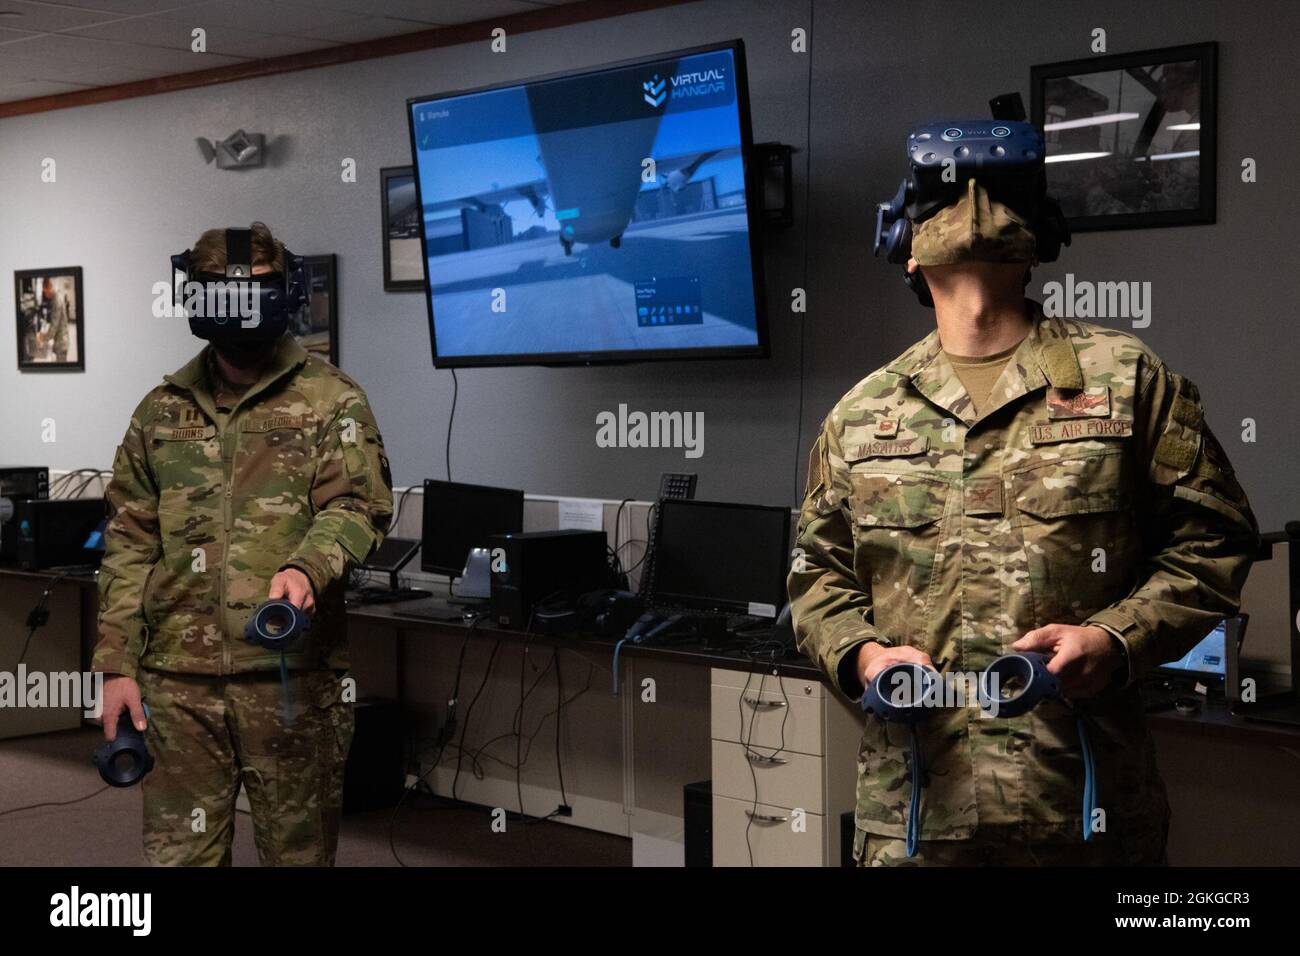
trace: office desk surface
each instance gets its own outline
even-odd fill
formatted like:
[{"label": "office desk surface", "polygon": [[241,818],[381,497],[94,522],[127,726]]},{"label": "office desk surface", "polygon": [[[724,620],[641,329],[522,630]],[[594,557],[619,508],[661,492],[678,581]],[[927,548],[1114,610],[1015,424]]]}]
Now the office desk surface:
[{"label": "office desk surface", "polygon": [[[767,658],[750,658],[740,649],[710,649],[701,644],[676,642],[671,644],[624,644],[619,654],[626,657],[653,657],[703,666],[736,669],[771,666]],[[423,605],[431,603],[431,599],[390,604],[350,605],[347,611],[349,620],[363,621],[411,630],[464,634],[467,625],[463,620],[441,621],[410,613]],[[619,642],[616,638],[598,637],[582,633],[526,633],[520,630],[502,628],[484,619],[475,632],[485,637],[513,642],[542,642],[548,645],[565,643],[612,648]],[[823,672],[800,654],[779,660],[781,673],[786,676],[810,678],[826,682]],[[443,603],[434,599],[432,603],[438,605]]]},{"label": "office desk surface", "polygon": [[[1187,735],[1204,735],[1212,737],[1294,745],[1300,741],[1300,728],[1249,720],[1234,715],[1223,701],[1207,701],[1195,714],[1185,714],[1169,711],[1150,714],[1147,718],[1152,729]],[[736,669],[761,668],[768,662],[749,658],[739,651],[710,649],[698,644],[645,645],[628,643],[619,652],[625,656],[649,656],[712,667]],[[440,621],[410,613],[429,600],[387,604],[349,606],[348,618],[410,630],[438,631],[450,634],[463,634],[466,626],[463,621]],[[478,633],[484,636],[513,642],[540,641],[548,645],[571,642],[612,648],[618,640],[581,634],[528,634],[484,622],[479,625]],[[830,682],[821,670],[801,655],[781,661],[781,674]]]},{"label": "office desk surface", "polygon": [[[0,564],[0,576],[50,581],[62,573],[58,570],[26,570],[10,564]],[[63,573],[63,580],[84,585],[95,585],[97,576],[93,570],[84,569],[70,573]]]},{"label": "office desk surface", "polygon": [[[1254,721],[1235,716],[1223,702],[1209,701],[1193,714],[1166,711],[1147,716],[1152,729],[1188,736],[1202,735],[1222,739],[1233,739],[1295,746],[1300,740],[1300,727]],[[649,656],[712,667],[742,669],[748,666],[760,669],[767,662],[748,658],[741,651],[710,649],[698,644],[645,645],[624,644],[620,654],[628,656]],[[466,626],[463,621],[440,621],[410,613],[430,600],[348,607],[348,619],[410,630],[463,634]],[[617,640],[581,634],[528,634],[484,622],[477,627],[480,634],[511,642],[540,641],[549,644],[576,642],[613,648]],[[781,672],[788,676],[798,676],[828,682],[822,671],[802,656],[781,660]],[[10,565],[0,565],[0,577],[52,580],[58,572],[49,570],[29,571]],[[94,573],[81,572],[66,575],[64,580],[87,586],[95,584]]]}]

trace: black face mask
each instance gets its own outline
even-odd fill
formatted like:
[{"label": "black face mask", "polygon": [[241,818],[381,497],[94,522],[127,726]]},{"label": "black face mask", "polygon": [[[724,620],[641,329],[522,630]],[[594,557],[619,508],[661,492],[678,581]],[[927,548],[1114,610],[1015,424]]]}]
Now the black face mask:
[{"label": "black face mask", "polygon": [[241,370],[254,369],[269,362],[274,355],[278,346],[278,339],[270,341],[243,341],[239,340],[223,341],[213,341],[213,348],[220,354],[221,358],[232,366]]}]

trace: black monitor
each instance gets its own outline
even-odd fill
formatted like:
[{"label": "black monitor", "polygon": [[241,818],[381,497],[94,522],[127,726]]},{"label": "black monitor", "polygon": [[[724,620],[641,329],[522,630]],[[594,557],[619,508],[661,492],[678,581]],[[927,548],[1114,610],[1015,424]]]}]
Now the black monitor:
[{"label": "black monitor", "polygon": [[1162,664],[1156,670],[1167,676],[1179,675],[1192,678],[1218,686],[1224,683],[1239,652],[1245,629],[1246,615],[1238,615],[1221,621],[1200,641],[1180,659]]},{"label": "black monitor", "polygon": [[485,546],[490,535],[502,533],[514,533],[523,531],[524,491],[435,480],[425,480],[424,486],[421,564],[422,571],[456,577],[461,575],[471,548]]},{"label": "black monitor", "polygon": [[692,500],[663,499],[658,503],[651,598],[654,603],[773,617],[785,602],[791,514],[788,508]]},{"label": "black monitor", "polygon": [[[768,353],[759,239],[763,213],[751,199],[756,175],[750,160],[751,130],[743,43],[737,40],[577,72],[414,98],[407,102],[415,183],[390,193],[388,249],[418,277],[423,269],[434,365],[441,367],[537,364],[561,365],[690,358],[765,357]],[[508,292],[508,318],[493,303]]]}]

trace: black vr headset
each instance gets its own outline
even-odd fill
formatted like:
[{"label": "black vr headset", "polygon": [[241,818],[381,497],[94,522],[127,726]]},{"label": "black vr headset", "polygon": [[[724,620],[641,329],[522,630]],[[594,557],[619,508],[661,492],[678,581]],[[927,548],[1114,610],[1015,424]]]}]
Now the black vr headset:
[{"label": "black vr headset", "polygon": [[[1022,119],[996,119],[990,120],[963,120],[922,125],[908,136],[908,148],[911,171],[891,200],[877,204],[874,255],[885,249],[887,261],[905,266],[911,256],[912,228],[965,196],[969,179],[975,179],[992,197],[1024,218],[1036,237],[1036,255],[1039,263],[1057,260],[1061,246],[1071,244],[1069,228],[1058,204],[1046,195],[1045,148],[1041,129]],[[903,275],[905,281],[924,306],[933,307],[933,300],[920,269]]]},{"label": "black vr headset", "polygon": [[175,283],[176,304],[187,312],[191,332],[199,338],[224,344],[259,344],[276,340],[286,331],[290,317],[307,301],[307,281],[304,257],[283,249],[284,271],[252,275],[252,230],[248,228],[226,229],[226,268],[224,273],[195,272],[191,248],[171,257],[174,272],[184,273],[184,283]]}]

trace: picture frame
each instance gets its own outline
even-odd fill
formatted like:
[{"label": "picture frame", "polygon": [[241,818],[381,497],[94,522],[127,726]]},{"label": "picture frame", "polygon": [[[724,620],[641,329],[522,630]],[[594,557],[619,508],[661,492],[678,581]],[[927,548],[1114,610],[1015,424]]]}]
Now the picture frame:
[{"label": "picture frame", "polygon": [[22,372],[85,371],[83,270],[80,266],[15,270],[14,280],[18,370]]},{"label": "picture frame", "polygon": [[415,185],[414,172],[411,166],[381,168],[381,199],[383,250],[384,290],[392,292],[424,292],[426,282],[420,233],[422,217]]},{"label": "picture frame", "polygon": [[339,355],[337,257],[334,253],[304,257],[307,276],[308,301],[290,318],[290,331],[309,353],[315,354],[339,367]]},{"label": "picture frame", "polygon": [[1047,190],[1059,203],[1073,232],[1215,223],[1216,219],[1217,98],[1217,42],[1206,42],[1032,66],[1031,71],[1031,119],[1043,128],[1046,139]]}]

